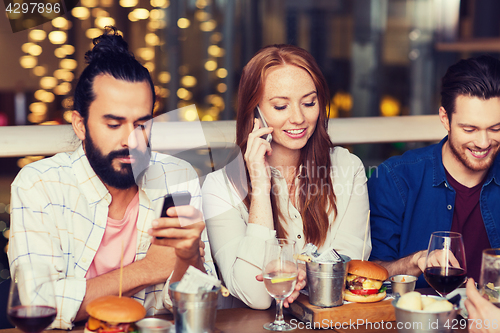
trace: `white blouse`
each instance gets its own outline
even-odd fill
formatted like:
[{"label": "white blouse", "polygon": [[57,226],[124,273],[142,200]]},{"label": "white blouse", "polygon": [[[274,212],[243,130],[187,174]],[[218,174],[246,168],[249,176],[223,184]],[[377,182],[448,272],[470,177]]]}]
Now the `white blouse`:
[{"label": "white blouse", "polygon": [[[261,274],[264,259],[265,241],[275,237],[276,231],[260,225],[248,223],[249,213],[238,193],[226,176],[225,171],[221,169],[207,175],[202,189],[204,214],[213,258],[218,266],[221,277],[232,295],[238,298],[250,307],[258,309],[268,309],[273,299],[267,292],[263,283],[256,280],[256,275]],[[368,228],[367,242],[363,256],[363,244],[365,237],[366,223],[369,206],[365,171],[361,160],[343,147],[335,147],[331,154],[332,168],[331,172],[334,191],[336,198],[337,216],[332,212],[329,216],[330,227],[325,242],[318,252],[334,247],[339,253],[349,256],[352,259],[368,259],[371,250],[370,232]],[[272,176],[279,187],[279,202],[285,221],[284,226],[290,239],[296,240],[296,251],[301,252],[306,244],[303,229],[303,224],[300,212],[290,203],[286,181],[277,169],[272,168]],[[296,188],[300,185],[296,178]]]}]

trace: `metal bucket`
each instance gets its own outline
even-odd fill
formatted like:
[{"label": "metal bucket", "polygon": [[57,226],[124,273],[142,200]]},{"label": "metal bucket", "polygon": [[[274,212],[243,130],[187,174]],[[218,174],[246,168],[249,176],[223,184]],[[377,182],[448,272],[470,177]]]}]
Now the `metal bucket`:
[{"label": "metal bucket", "polygon": [[324,307],[333,307],[342,305],[346,280],[348,263],[352,259],[346,255],[341,255],[343,261],[338,263],[322,263],[306,262],[307,277],[307,281],[309,296],[309,301],[312,305]]},{"label": "metal bucket", "polygon": [[175,290],[178,283],[177,281],[169,286],[169,294],[172,301],[176,333],[210,333],[214,332],[217,307],[218,296],[220,288],[215,289],[211,291],[203,293],[193,294],[178,292]]}]

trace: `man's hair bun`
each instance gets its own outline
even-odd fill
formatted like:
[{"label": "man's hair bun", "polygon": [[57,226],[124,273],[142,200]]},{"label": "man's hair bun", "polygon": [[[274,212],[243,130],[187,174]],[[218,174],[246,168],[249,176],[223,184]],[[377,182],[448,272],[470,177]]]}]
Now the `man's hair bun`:
[{"label": "man's hair bun", "polygon": [[134,58],[132,53],[128,51],[128,45],[121,35],[116,27],[112,26],[106,26],[104,33],[100,36],[93,39],[94,46],[91,50],[86,52],[85,59],[88,64],[100,58],[107,57],[118,57],[122,56]]}]

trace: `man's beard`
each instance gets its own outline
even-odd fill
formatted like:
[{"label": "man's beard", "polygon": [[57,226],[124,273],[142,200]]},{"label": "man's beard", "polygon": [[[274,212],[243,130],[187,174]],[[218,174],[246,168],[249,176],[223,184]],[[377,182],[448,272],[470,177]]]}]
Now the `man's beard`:
[{"label": "man's beard", "polygon": [[[459,146],[455,144],[452,138],[452,133],[450,130],[448,141],[449,146],[451,151],[458,161],[462,163],[466,168],[472,171],[477,172],[487,170],[491,167],[499,151],[498,149],[498,145],[492,145],[488,148],[491,150],[486,158],[480,161],[475,161],[470,157],[466,155],[465,149],[469,149],[465,145]],[[476,150],[481,150],[480,148]]]},{"label": "man's beard", "polygon": [[[110,152],[108,155],[104,155],[94,143],[87,129],[85,139],[85,151],[90,164],[96,174],[105,184],[118,189],[127,189],[132,187],[137,184],[134,175],[134,171],[131,164],[124,163],[120,163],[120,170],[116,170],[113,166],[113,159],[124,157],[126,158],[130,156],[131,152],[127,148],[120,150]],[[134,162],[134,169],[136,169],[137,179],[143,174],[149,164],[149,148],[146,154],[134,149],[132,155],[136,162]]]}]

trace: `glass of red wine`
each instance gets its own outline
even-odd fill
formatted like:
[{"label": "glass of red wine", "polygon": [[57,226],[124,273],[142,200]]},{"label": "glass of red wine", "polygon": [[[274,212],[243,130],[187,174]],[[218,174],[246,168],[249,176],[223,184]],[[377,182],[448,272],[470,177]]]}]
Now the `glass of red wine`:
[{"label": "glass of red wine", "polygon": [[432,234],[429,242],[424,273],[424,277],[431,287],[440,295],[444,297],[451,292],[463,284],[466,280],[467,272],[464,245],[461,233],[444,231],[437,231]]},{"label": "glass of red wine", "polygon": [[11,323],[21,330],[26,333],[39,333],[48,327],[54,320],[57,314],[53,280],[52,279],[49,266],[41,263],[24,263],[17,266],[13,277],[11,283],[7,307],[7,316]]}]

